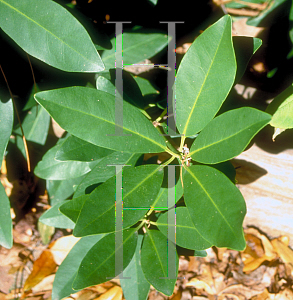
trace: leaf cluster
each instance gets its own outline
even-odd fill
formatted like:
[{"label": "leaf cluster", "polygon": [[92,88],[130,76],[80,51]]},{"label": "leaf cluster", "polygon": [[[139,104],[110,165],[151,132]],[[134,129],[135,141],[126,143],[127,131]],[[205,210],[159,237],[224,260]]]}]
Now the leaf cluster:
[{"label": "leaf cluster", "polygon": [[[112,48],[107,50],[100,45],[94,45],[84,27],[64,8],[52,1],[25,0],[21,1],[5,0],[0,3],[0,26],[24,51],[55,68],[68,72],[94,73],[96,86],[73,86],[36,92],[26,106],[32,112],[23,119],[23,129],[28,140],[41,145],[45,143],[51,117],[66,131],[66,135],[47,151],[34,169],[34,174],[40,178],[45,179],[52,207],[42,215],[40,221],[50,226],[73,229],[73,234],[81,238],[60,266],[55,278],[52,299],[62,299],[75,291],[119,276],[125,297],[129,299],[146,299],[150,286],[167,295],[172,294],[178,273],[178,257],[182,248],[190,250],[197,256],[206,256],[205,250],[212,246],[243,250],[245,246],[242,224],[246,211],[245,200],[235,185],[235,171],[229,160],[241,153],[259,131],[271,121],[271,115],[253,108],[244,107],[219,113],[225,100],[244,72],[249,59],[261,45],[260,39],[245,37],[231,37],[232,20],[230,16],[224,16],[197,37],[181,61],[176,77],[173,96],[166,99],[163,92],[155,89],[149,81],[141,77],[136,77],[123,70],[123,91],[116,90],[115,81],[120,71],[115,65],[115,39],[109,40]],[[163,32],[147,32],[143,29],[135,29],[123,34],[123,51],[124,63],[133,64],[153,56],[166,48],[171,38]],[[1,140],[0,149],[3,157],[12,130],[16,137],[14,142],[19,144],[20,129],[13,127],[13,113],[12,100],[6,103],[0,102]],[[1,184],[0,190],[1,196],[0,241],[3,246],[10,247],[12,243],[9,203]],[[173,115],[167,115],[167,99],[176,109],[175,135],[168,124]],[[146,160],[144,154],[150,153],[152,158]],[[64,26],[56,26],[61,19]]]}]

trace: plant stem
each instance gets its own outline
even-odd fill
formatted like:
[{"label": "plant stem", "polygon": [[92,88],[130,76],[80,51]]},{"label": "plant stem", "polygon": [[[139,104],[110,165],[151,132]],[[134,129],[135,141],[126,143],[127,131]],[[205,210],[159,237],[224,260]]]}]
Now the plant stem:
[{"label": "plant stem", "polygon": [[168,148],[166,146],[165,151],[174,157],[179,158],[180,158],[180,155],[177,154],[172,151]]},{"label": "plant stem", "polygon": [[145,223],[146,225],[146,219],[143,219],[136,229],[138,231]]},{"label": "plant stem", "polygon": [[179,150],[179,152],[183,152],[182,151],[186,137],[185,139],[185,135],[182,135],[181,138]]},{"label": "plant stem", "polygon": [[156,226],[157,226],[157,222],[151,221],[149,221],[150,224]]},{"label": "plant stem", "polygon": [[149,114],[144,110],[143,109],[139,109],[150,121],[151,119],[151,118]]},{"label": "plant stem", "polygon": [[167,111],[167,109],[166,107],[159,117],[154,121],[159,122],[160,122],[162,118],[166,115]]}]

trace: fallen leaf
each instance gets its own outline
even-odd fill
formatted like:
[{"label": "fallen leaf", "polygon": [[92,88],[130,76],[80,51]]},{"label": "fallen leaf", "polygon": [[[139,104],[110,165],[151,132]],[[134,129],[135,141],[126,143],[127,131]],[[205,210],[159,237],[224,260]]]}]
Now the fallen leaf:
[{"label": "fallen leaf", "polygon": [[0,292],[0,300],[6,300],[6,295],[5,294]]},{"label": "fallen leaf", "polygon": [[78,296],[74,298],[77,300],[85,300],[92,299],[95,295],[95,293],[93,291],[89,290],[83,290],[75,294],[79,295]]},{"label": "fallen leaf", "polygon": [[194,256],[189,256],[189,263],[187,271],[190,272],[197,272],[197,269],[198,271],[200,265],[200,261]]},{"label": "fallen leaf", "polygon": [[271,259],[272,258],[265,255],[259,258],[256,258],[256,259],[252,257],[246,260],[245,259],[243,270],[243,272],[248,273],[249,273],[255,270],[259,267],[260,267],[262,263],[266,261],[270,261]]},{"label": "fallen leaf", "polygon": [[213,291],[209,285],[205,282],[201,280],[196,279],[198,278],[194,278],[190,280],[186,285],[186,287],[192,287],[196,289],[205,290],[208,294],[212,295],[214,294]]},{"label": "fallen leaf", "polygon": [[[0,273],[1,277],[0,284],[0,290],[5,293],[9,293],[10,289],[13,284],[15,280],[15,277],[11,274],[9,274],[9,271],[10,267],[8,266],[0,266]],[[0,299],[1,300],[1,297]]]},{"label": "fallen leaf", "polygon": [[271,299],[276,300],[284,300],[293,299],[293,292],[288,288],[287,288],[283,290],[278,293],[277,295],[271,294],[269,295],[272,295]]},{"label": "fallen leaf", "polygon": [[[91,289],[92,290],[96,293],[98,294],[102,294],[106,292],[109,288],[109,286],[108,285],[104,285],[106,284],[104,283],[94,286],[92,286]],[[110,286],[113,287],[113,284]]]},{"label": "fallen leaf", "polygon": [[70,235],[68,236],[62,237],[57,240],[49,245],[49,247],[53,255],[54,260],[57,265],[60,265],[70,251],[73,247],[79,240],[81,238],[77,238],[72,235]]},{"label": "fallen leaf", "polygon": [[251,234],[247,233],[246,235],[245,233],[245,238],[247,246],[244,252],[250,255],[255,258],[258,258],[263,256],[264,255],[264,251],[261,240],[253,234]]},{"label": "fallen leaf", "polygon": [[172,296],[167,299],[171,300],[181,300],[182,296],[182,287],[180,286],[177,292],[172,295]]},{"label": "fallen leaf", "polygon": [[255,296],[250,300],[268,300],[269,298],[269,293],[267,289],[266,289],[260,294]]},{"label": "fallen leaf", "polygon": [[57,265],[56,264],[54,260],[53,255],[50,250],[46,249],[45,249],[40,256],[34,263],[32,272],[31,273],[27,279],[24,285],[24,290],[25,292],[30,290],[31,289],[40,282],[47,276],[52,274],[55,270]]},{"label": "fallen leaf", "polygon": [[261,266],[252,272],[248,274],[246,274],[232,270],[233,278],[240,284],[242,284],[246,286],[250,286],[259,285],[262,281],[264,272],[266,271],[266,266],[262,265],[264,266]]},{"label": "fallen leaf", "polygon": [[220,296],[216,299],[221,300],[228,300],[226,299],[233,300],[240,300],[240,299],[237,295],[231,294],[224,294]]},{"label": "fallen leaf", "polygon": [[264,291],[256,290],[252,289],[254,288],[248,287],[247,287],[241,284],[236,284],[238,285],[233,285],[226,288],[219,294],[219,296],[223,294],[231,294],[239,296],[237,297],[244,296],[245,298],[246,299],[250,299],[254,296],[262,293]]},{"label": "fallen leaf", "polygon": [[23,245],[19,244],[13,244],[13,246],[11,249],[7,249],[3,247],[0,250],[0,266],[8,266],[15,267],[17,270],[21,265],[22,267],[22,261],[20,257],[19,258],[19,253],[25,248]]},{"label": "fallen leaf", "polygon": [[26,218],[21,219],[14,227],[13,232],[13,238],[15,243],[18,243],[23,245],[30,246],[33,233],[33,229],[35,228],[34,223],[34,219],[28,214],[24,217]]},{"label": "fallen leaf", "polygon": [[106,292],[97,298],[93,299],[96,300],[122,300],[122,297],[123,293],[121,287],[117,286],[114,286],[114,287],[110,289]]},{"label": "fallen leaf", "polygon": [[247,273],[251,272],[255,270],[265,261],[270,261],[274,260],[277,256],[273,246],[267,237],[259,232],[256,228],[249,228],[245,230],[245,235],[247,242],[247,246],[245,250],[241,254],[244,263],[243,272]]},{"label": "fallen leaf", "polygon": [[290,273],[293,277],[293,251],[287,245],[282,242],[282,238],[272,239],[272,244],[275,250],[278,254],[282,260],[286,265],[286,270],[288,274],[286,275],[290,275]]},{"label": "fallen leaf", "polygon": [[55,277],[55,274],[52,274],[46,277],[40,282],[32,288],[32,291],[35,295],[35,293],[47,290],[52,290],[53,286],[53,282]]}]

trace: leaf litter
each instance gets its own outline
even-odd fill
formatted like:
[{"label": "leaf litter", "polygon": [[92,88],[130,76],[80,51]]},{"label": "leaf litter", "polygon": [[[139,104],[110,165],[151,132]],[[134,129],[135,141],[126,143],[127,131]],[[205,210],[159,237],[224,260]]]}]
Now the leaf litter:
[{"label": "leaf litter", "polygon": [[[255,228],[244,229],[247,246],[245,250],[241,252],[224,248],[208,248],[206,257],[180,256],[178,279],[172,296],[168,297],[151,288],[148,300],[192,300],[274,300],[293,299],[293,251],[289,247],[289,240],[285,235],[271,240]],[[0,265],[1,277],[0,292],[1,299],[15,299],[15,295],[19,295],[23,299],[50,299],[52,286],[56,270],[78,239],[69,234],[52,242],[41,251],[34,240],[28,245],[14,244],[13,248],[9,250],[1,248],[0,253]],[[85,289],[70,296],[75,299],[124,300],[119,280],[115,279],[105,283]],[[13,276],[19,268],[24,272],[28,267],[32,271],[18,290],[13,287]],[[37,259],[28,249],[38,249],[40,253]]]}]

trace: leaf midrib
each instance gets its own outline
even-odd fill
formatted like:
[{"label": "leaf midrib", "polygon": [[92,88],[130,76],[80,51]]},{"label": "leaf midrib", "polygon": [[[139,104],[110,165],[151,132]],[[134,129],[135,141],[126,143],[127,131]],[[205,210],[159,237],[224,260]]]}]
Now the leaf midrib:
[{"label": "leaf midrib", "polygon": [[167,277],[167,273],[166,275],[163,264],[157,248],[151,233],[150,232],[152,231],[147,229],[147,233],[150,235],[148,235],[149,237],[154,250],[155,250],[155,252],[157,255],[159,262],[160,265],[163,272],[163,274],[164,276],[162,277]]},{"label": "leaf midrib", "polygon": [[[125,240],[123,237],[123,240],[122,245],[121,243],[117,249],[115,247],[115,251],[113,252],[100,264],[87,276],[84,278],[86,279],[93,276],[91,275],[93,274],[102,266],[114,255],[116,251],[119,252],[120,248],[124,246],[128,240],[132,237],[132,235],[136,233],[136,231],[133,231],[133,233],[129,235]],[[102,241],[102,239],[98,241],[98,244],[101,240]],[[115,233],[111,233],[109,234],[113,234]],[[124,238],[124,235],[123,236]]]},{"label": "leaf midrib", "polygon": [[157,222],[157,225],[160,226],[164,226],[166,227],[173,226],[177,228],[178,227],[183,228],[187,228],[193,230],[195,230],[201,237],[203,239],[208,242],[211,243],[207,240],[205,240],[207,239],[203,237],[201,233],[197,230],[195,226],[193,227],[189,227],[191,226],[176,224],[174,225],[166,223],[161,223]]},{"label": "leaf midrib", "polygon": [[218,44],[215,54],[211,62],[208,70],[206,74],[205,72],[205,77],[203,82],[200,88],[200,90],[195,100],[189,115],[187,119],[187,121],[183,130],[182,134],[184,135],[186,134],[189,123],[194,110],[197,102],[202,92],[204,86],[207,79],[212,66],[213,66],[215,58],[216,57],[221,43],[223,39],[225,29],[226,29],[227,23],[225,24],[225,28],[223,31],[220,41]]},{"label": "leaf midrib", "polygon": [[[60,104],[56,102],[52,102],[44,99],[41,100],[46,102],[53,103],[55,104],[53,105],[59,106],[66,109],[92,117],[100,120],[110,124],[114,126],[119,126],[120,128],[122,127],[109,120],[103,118],[99,116],[93,115],[89,113],[84,111],[80,111],[72,108],[73,107],[68,107]],[[145,140],[149,141],[154,144],[160,147],[161,149],[166,150],[167,147],[164,147],[159,143],[152,139],[128,128],[123,126],[122,128],[127,131],[145,139]]]},{"label": "leaf midrib", "polygon": [[[101,218],[106,214],[115,208],[115,203],[112,204],[114,205],[109,206],[109,208],[103,212],[103,213],[99,215],[84,227],[78,231],[78,233],[75,232],[75,234],[81,233],[83,231],[95,222]],[[123,197],[123,202],[125,202],[127,197],[128,196],[138,188],[146,181],[157,172],[160,167],[158,167],[151,173],[141,181],[131,190],[124,196]],[[82,211],[83,207],[82,207],[81,211]],[[117,202],[120,203],[121,201]],[[86,202],[88,199],[85,201]]]},{"label": "leaf midrib", "polygon": [[259,121],[259,122],[251,124],[250,125],[235,133],[231,135],[227,136],[227,137],[209,144],[200,148],[198,148],[190,153],[191,156],[197,152],[198,152],[213,146],[227,140],[232,138],[237,135],[240,134],[246,130],[249,129],[254,126],[259,124],[263,123],[263,121]]},{"label": "leaf midrib", "polygon": [[213,200],[210,196],[210,195],[204,187],[197,178],[190,170],[191,169],[187,168],[186,169],[191,176],[196,180],[198,184],[210,200],[211,202],[214,206],[221,216],[222,218],[228,226],[235,237],[237,240],[238,238],[238,237],[233,230],[233,229],[230,225],[228,221],[222,213],[221,211]]}]

